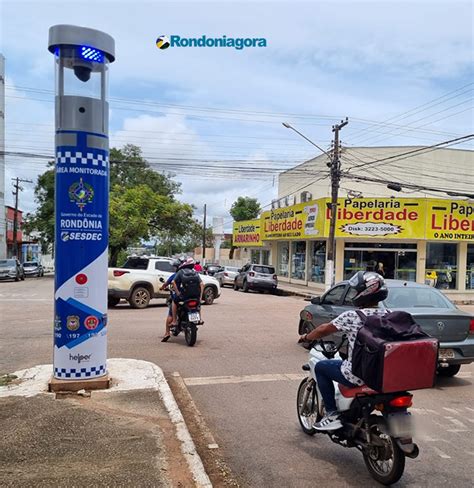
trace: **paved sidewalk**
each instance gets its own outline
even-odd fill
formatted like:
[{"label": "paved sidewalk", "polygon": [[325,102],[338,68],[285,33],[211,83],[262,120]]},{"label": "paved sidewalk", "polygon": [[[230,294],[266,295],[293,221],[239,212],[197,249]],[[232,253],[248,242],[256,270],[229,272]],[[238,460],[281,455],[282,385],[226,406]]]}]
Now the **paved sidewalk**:
[{"label": "paved sidewalk", "polygon": [[111,390],[58,396],[45,392],[52,365],[47,365],[16,373],[23,380],[21,384],[0,388],[0,422],[1,428],[0,445],[1,485],[7,487],[25,487],[68,486],[81,487],[102,486],[205,487],[212,487],[177,405],[160,368],[145,361],[112,359],[107,362],[113,383]]}]

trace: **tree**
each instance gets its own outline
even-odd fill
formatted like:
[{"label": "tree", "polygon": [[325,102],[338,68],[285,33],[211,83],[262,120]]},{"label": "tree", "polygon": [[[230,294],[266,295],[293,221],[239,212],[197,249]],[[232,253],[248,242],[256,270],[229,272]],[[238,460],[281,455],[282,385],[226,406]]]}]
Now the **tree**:
[{"label": "tree", "polygon": [[[256,219],[260,213],[261,209],[260,205],[257,199],[248,197],[238,197],[238,199],[233,203],[231,208],[230,213],[234,220],[235,221],[239,221]],[[236,248],[232,243],[231,249],[229,255],[229,259],[233,259],[234,253]]]},{"label": "tree", "polygon": [[231,208],[230,213],[234,220],[234,221],[238,221],[249,220],[257,218],[261,210],[260,204],[257,199],[248,197],[238,197],[238,199],[233,203]]}]

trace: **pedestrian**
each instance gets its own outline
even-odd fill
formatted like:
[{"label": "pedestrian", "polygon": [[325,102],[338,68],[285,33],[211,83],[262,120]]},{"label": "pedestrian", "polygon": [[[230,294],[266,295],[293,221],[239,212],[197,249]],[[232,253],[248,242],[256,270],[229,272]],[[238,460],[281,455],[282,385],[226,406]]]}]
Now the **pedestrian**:
[{"label": "pedestrian", "polygon": [[380,275],[385,278],[385,273],[384,266],[382,262],[378,262],[376,270],[376,272]]}]

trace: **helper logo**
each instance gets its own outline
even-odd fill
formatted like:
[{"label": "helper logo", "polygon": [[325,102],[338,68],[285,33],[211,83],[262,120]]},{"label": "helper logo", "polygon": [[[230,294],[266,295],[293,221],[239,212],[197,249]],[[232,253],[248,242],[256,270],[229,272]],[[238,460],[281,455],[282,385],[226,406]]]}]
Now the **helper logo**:
[{"label": "helper logo", "polygon": [[167,49],[170,47],[191,47],[214,48],[220,47],[229,48],[240,50],[251,47],[267,47],[267,42],[266,38],[254,38],[228,37],[224,35],[220,37],[207,37],[205,34],[200,37],[182,37],[178,35],[173,35],[169,36],[165,35],[160,35],[156,41],[156,46],[162,50]]},{"label": "helper logo", "polygon": [[69,359],[72,361],[77,361],[79,365],[82,362],[88,362],[90,359],[92,355],[92,354],[85,355],[79,354],[74,355],[70,354],[69,355]]}]

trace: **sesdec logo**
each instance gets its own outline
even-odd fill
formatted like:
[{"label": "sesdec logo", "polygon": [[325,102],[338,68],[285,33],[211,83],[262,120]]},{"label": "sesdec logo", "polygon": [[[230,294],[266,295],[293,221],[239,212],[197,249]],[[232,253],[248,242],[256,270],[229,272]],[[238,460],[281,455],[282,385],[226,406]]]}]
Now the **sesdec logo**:
[{"label": "sesdec logo", "polygon": [[170,47],[189,47],[212,48],[217,48],[221,47],[226,48],[233,48],[239,50],[246,48],[259,47],[267,47],[267,43],[266,38],[242,38],[228,37],[224,35],[220,37],[207,37],[205,34],[200,37],[182,37],[178,35],[173,35],[169,36],[165,35],[160,35],[156,41],[156,46],[162,50],[167,49]]}]

